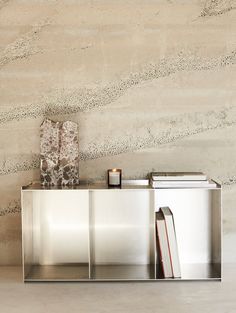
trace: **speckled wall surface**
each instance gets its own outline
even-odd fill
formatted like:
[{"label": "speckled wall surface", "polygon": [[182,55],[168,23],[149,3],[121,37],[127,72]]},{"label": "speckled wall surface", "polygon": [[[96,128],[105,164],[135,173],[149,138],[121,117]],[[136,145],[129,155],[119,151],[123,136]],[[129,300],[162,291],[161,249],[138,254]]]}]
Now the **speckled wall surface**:
[{"label": "speckled wall surface", "polygon": [[236,261],[236,73],[236,0],[108,0],[81,1],[71,0],[0,0],[0,252],[0,265],[21,263],[20,186],[39,179],[39,127],[45,116],[57,120],[71,120],[79,123],[80,149],[81,154],[80,171],[81,178],[99,179],[104,178],[106,169],[113,167],[123,168],[124,177],[143,177],[152,170],[202,171],[223,183],[224,229],[224,258],[226,262]]}]

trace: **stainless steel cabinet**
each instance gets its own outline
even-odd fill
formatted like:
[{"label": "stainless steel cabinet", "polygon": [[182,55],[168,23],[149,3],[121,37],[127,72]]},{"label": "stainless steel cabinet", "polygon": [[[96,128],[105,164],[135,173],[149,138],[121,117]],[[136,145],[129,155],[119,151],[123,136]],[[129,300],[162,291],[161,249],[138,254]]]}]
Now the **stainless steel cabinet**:
[{"label": "stainless steel cabinet", "polygon": [[80,185],[75,188],[45,188],[38,185],[30,185],[22,188],[22,235],[23,277],[24,281],[79,281],[114,280],[142,280],[161,281],[156,270],[158,257],[156,251],[155,224],[155,212],[162,206],[169,206],[174,215],[182,275],[181,279],[169,279],[173,281],[180,280],[208,279],[221,280],[221,186],[213,189],[200,188],[182,189],[152,189],[148,186],[136,185],[135,180],[133,184],[125,185],[120,189],[109,189],[104,185]]}]

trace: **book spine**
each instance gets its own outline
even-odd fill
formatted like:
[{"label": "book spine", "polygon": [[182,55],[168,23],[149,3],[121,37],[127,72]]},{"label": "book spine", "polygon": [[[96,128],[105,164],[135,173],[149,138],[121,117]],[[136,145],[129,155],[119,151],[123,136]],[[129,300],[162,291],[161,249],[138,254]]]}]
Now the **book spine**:
[{"label": "book spine", "polygon": [[153,176],[152,174],[151,178],[156,181],[186,181],[206,181],[207,179],[207,177],[205,176]]},{"label": "book spine", "polygon": [[173,262],[171,252],[170,246],[169,237],[167,229],[167,224],[165,219],[164,218],[165,226],[165,230],[167,239],[168,247],[170,261],[172,274],[172,277],[174,277]]},{"label": "book spine", "polygon": [[[164,269],[163,258],[161,248],[160,240],[158,232],[158,226],[156,221],[156,240],[157,238],[156,242],[157,256],[160,256],[158,257],[160,268],[161,266],[161,269],[163,277],[166,277],[165,268]],[[157,266],[157,264],[154,265]]]},{"label": "book spine", "polygon": [[151,182],[151,186],[154,188],[159,188],[163,187],[168,188],[179,188],[183,187],[188,188],[214,188],[218,186],[214,183],[201,183],[203,184],[196,183],[198,184],[192,183],[184,183],[186,184],[180,183],[173,183],[167,182],[169,183],[155,182]]}]

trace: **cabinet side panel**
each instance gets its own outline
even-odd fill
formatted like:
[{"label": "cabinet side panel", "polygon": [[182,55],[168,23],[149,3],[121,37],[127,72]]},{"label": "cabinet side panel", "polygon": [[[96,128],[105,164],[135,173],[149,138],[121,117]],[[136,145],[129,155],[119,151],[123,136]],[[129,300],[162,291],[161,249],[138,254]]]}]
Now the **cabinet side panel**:
[{"label": "cabinet side panel", "polygon": [[212,259],[213,263],[221,264],[221,249],[222,231],[221,222],[222,224],[221,209],[221,191],[219,188],[218,190],[214,190],[212,193]]},{"label": "cabinet side panel", "polygon": [[152,189],[149,193],[149,202],[150,222],[149,232],[150,234],[150,257],[150,264],[153,264],[154,271],[155,273],[156,263],[156,229],[155,210],[155,194],[153,190]]},{"label": "cabinet side panel", "polygon": [[22,191],[21,199],[22,207],[22,255],[23,273],[24,279],[26,278],[30,271],[33,264],[33,192],[29,191]]},{"label": "cabinet side panel", "polygon": [[89,278],[91,279],[93,278],[94,264],[94,254],[93,241],[94,243],[93,234],[93,219],[92,202],[92,191],[89,191]]}]

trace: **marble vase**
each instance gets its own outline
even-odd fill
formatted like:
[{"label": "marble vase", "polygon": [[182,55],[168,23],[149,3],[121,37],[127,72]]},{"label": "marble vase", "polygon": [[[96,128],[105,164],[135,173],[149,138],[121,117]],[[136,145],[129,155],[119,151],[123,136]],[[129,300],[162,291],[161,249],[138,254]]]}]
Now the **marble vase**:
[{"label": "marble vase", "polygon": [[40,126],[40,160],[41,180],[41,184],[45,186],[75,185],[79,183],[79,154],[78,131],[78,125],[75,123],[70,121],[60,122],[55,122],[46,118]]}]

